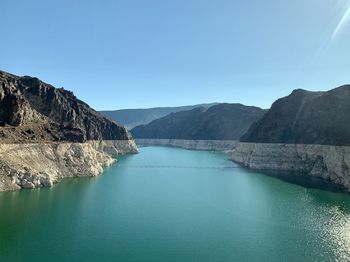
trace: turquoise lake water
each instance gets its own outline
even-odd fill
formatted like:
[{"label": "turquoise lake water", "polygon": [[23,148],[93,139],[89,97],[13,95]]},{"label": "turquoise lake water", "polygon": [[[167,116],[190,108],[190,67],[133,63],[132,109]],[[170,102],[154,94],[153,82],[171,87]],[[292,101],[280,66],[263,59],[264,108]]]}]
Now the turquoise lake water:
[{"label": "turquoise lake water", "polygon": [[305,188],[235,166],[224,153],[194,151],[162,147],[143,147],[138,155],[121,156],[117,165],[107,168],[102,177],[67,179],[51,188],[0,193],[0,261],[206,261],[350,261],[350,195]]}]

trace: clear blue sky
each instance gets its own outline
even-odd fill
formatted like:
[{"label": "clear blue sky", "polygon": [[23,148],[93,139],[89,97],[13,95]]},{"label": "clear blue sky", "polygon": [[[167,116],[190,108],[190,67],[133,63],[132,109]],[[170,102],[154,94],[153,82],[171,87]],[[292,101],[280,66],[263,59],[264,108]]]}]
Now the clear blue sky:
[{"label": "clear blue sky", "polygon": [[112,109],[183,105],[217,101],[222,102],[236,102],[268,108],[274,100],[289,93],[296,88],[315,90],[325,90],[350,82],[350,0],[296,0],[292,1],[270,0],[171,0],[21,0],[0,0],[0,69],[21,75],[33,75],[56,86],[72,90],[78,97],[97,109]]}]

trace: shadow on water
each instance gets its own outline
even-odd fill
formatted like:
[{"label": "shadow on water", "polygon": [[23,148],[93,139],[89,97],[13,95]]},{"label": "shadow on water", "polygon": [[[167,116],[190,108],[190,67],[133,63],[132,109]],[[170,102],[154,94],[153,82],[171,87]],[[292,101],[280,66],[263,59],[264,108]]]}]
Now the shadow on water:
[{"label": "shadow on water", "polygon": [[286,182],[305,187],[306,188],[310,188],[322,190],[337,193],[341,193],[350,194],[343,186],[333,183],[330,181],[321,178],[315,177],[310,176],[305,173],[295,172],[278,171],[268,170],[247,170],[248,173],[258,173],[262,175],[265,175],[279,179]]}]

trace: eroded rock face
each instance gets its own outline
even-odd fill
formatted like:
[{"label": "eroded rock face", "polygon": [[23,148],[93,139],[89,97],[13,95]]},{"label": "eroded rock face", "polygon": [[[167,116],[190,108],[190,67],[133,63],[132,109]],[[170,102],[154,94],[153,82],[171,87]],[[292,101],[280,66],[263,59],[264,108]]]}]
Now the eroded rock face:
[{"label": "eroded rock face", "polygon": [[35,188],[45,186],[51,186],[64,177],[87,176],[95,176],[101,173],[104,167],[114,162],[113,156],[128,153],[136,153],[137,149],[135,144],[127,130],[122,126],[113,121],[108,119],[92,109],[86,104],[75,97],[73,93],[62,88],[58,89],[35,78],[26,76],[20,77],[0,71],[0,191],[13,190],[24,188]]},{"label": "eroded rock face", "polygon": [[0,141],[9,143],[20,142],[20,143],[38,141],[57,141],[84,142],[90,140],[128,140],[132,138],[124,127],[105,117],[91,108],[85,103],[76,98],[73,93],[62,88],[56,88],[37,79],[29,76],[20,77],[0,71],[0,127]]},{"label": "eroded rock face", "polygon": [[232,153],[232,159],[237,162],[252,169],[293,172],[294,177],[304,173],[310,177],[317,177],[341,186],[350,192],[350,174],[349,170],[350,164],[350,85],[344,85],[326,92],[312,92],[299,89],[295,90],[288,96],[277,100],[263,118],[251,126],[247,133],[241,137],[239,145]]},{"label": "eroded rock face", "polygon": [[0,160],[0,191],[14,190],[22,188],[34,188],[51,186],[66,177],[92,176],[96,176],[102,173],[104,167],[111,165],[115,160],[113,156],[129,153],[137,153],[135,143],[131,140],[111,141],[91,141],[83,143],[51,143],[47,144],[43,143],[17,144],[0,144],[0,155],[2,156]]},{"label": "eroded rock face", "polygon": [[236,148],[230,153],[231,159],[238,163],[251,169],[260,170],[268,170],[293,172],[294,175],[303,174],[324,179],[340,186],[350,192],[350,147],[346,146],[313,145],[293,144],[274,144],[252,143],[239,143]]}]

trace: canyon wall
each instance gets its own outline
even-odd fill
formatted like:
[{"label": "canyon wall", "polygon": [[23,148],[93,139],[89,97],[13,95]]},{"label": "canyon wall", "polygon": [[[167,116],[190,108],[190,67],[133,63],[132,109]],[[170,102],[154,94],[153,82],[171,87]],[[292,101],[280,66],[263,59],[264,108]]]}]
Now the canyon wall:
[{"label": "canyon wall", "polygon": [[238,142],[233,140],[195,140],[173,139],[135,139],[136,144],[143,146],[169,146],[183,148],[185,149],[198,150],[223,151],[232,150],[235,148]]},{"label": "canyon wall", "polygon": [[104,167],[111,165],[116,160],[112,157],[123,154],[137,152],[136,146],[133,140],[112,140],[108,141],[90,141],[82,143],[72,143],[68,142],[62,143],[39,143],[17,144],[0,144],[0,191],[16,190],[23,188],[34,188],[50,186],[58,182],[63,178],[68,177],[91,176],[96,176],[102,173]]},{"label": "canyon wall", "polygon": [[231,159],[239,164],[254,170],[261,170],[282,171],[293,172],[293,175],[307,175],[325,180],[340,186],[350,193],[350,146],[344,146],[319,145],[307,144],[281,144],[245,143],[241,142],[237,146],[230,154]]},{"label": "canyon wall", "polygon": [[105,117],[80,100],[70,91],[60,88],[56,88],[34,77],[24,76],[16,76],[0,70],[0,191],[14,190],[22,188],[34,188],[52,185],[65,177],[88,176],[95,176],[101,173],[104,167],[110,165],[114,161],[113,157],[127,153],[137,153],[136,145],[128,131],[121,125]]}]

